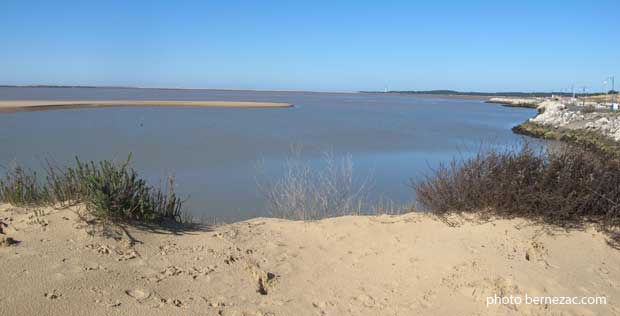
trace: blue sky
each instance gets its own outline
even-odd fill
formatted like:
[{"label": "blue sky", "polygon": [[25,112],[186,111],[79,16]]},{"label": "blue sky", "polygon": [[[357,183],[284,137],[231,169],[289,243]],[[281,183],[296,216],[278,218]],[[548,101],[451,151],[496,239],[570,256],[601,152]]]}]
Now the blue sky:
[{"label": "blue sky", "polygon": [[303,1],[37,1],[1,0],[0,5],[0,84],[126,85],[137,86],[260,89],[325,90],[330,91],[381,90],[386,86],[393,90],[453,89],[467,91],[549,91],[584,85],[595,91],[602,90],[605,77],[615,74],[620,81],[620,1]]}]

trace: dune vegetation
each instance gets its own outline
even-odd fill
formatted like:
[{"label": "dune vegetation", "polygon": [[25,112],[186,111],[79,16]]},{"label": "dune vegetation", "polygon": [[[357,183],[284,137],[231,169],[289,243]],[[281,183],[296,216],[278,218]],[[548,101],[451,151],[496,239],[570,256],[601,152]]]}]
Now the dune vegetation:
[{"label": "dune vegetation", "polygon": [[425,207],[437,214],[455,213],[475,213],[490,214],[508,218],[518,217],[568,227],[579,227],[586,223],[595,222],[606,228],[619,227],[620,220],[620,162],[612,157],[570,145],[537,150],[526,144],[516,150],[480,152],[472,158],[457,160],[439,166],[426,180],[414,184],[417,195],[417,200]]},{"label": "dune vegetation", "polygon": [[39,178],[36,172],[31,172],[20,166],[7,170],[5,177],[0,180],[0,201],[18,206],[35,206],[56,205],[67,206],[77,204],[84,204],[89,214],[102,221],[141,221],[152,222],[168,219],[183,221],[182,205],[183,201],[176,194],[174,190],[174,180],[170,178],[165,188],[156,188],[148,185],[130,165],[131,154],[124,163],[117,163],[107,160],[96,162],[83,162],[76,158],[74,166],[62,167],[47,163],[45,180]]}]

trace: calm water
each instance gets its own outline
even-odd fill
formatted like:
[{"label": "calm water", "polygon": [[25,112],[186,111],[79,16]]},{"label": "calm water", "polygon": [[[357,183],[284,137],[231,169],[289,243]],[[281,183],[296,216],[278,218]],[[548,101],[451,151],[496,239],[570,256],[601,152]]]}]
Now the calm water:
[{"label": "calm water", "polygon": [[276,175],[292,144],[302,144],[308,159],[318,159],[325,150],[352,154],[356,174],[363,178],[372,173],[373,183],[372,198],[377,199],[381,197],[400,203],[411,203],[415,195],[407,185],[410,179],[419,179],[432,167],[457,155],[467,155],[483,142],[488,146],[510,147],[523,139],[510,131],[511,127],[534,115],[534,110],[503,107],[484,103],[480,100],[425,98],[406,96],[371,94],[189,90],[53,88],[0,88],[0,99],[123,99],[267,101],[293,103],[296,107],[284,109],[164,108],[145,108],[139,107],[59,110],[38,112],[0,113],[0,165],[9,166],[16,161],[36,169],[44,158],[51,158],[60,163],[70,162],[76,155],[85,160],[124,159],[129,152],[133,153],[135,168],[156,185],[159,178],[175,175],[179,192],[190,197],[186,205],[195,215],[212,216],[228,221],[268,214],[256,184],[257,162],[264,161],[266,173]]}]

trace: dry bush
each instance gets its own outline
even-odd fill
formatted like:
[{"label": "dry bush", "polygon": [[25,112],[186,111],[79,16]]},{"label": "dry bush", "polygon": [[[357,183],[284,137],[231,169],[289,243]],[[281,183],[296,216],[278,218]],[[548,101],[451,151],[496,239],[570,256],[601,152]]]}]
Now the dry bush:
[{"label": "dry bush", "polygon": [[282,176],[276,180],[262,179],[257,180],[260,191],[266,198],[272,216],[281,218],[305,220],[311,220],[344,215],[359,214],[365,206],[367,191],[370,181],[370,177],[359,180],[354,177],[352,157],[348,155],[336,158],[333,152],[324,153],[321,167],[313,167],[310,161],[302,159],[302,147],[294,146],[286,160],[283,169]]},{"label": "dry bush", "polygon": [[580,226],[586,221],[594,220],[607,226],[616,226],[620,224],[620,163],[616,159],[572,146],[564,146],[555,150],[535,150],[526,144],[516,150],[479,152],[475,157],[463,160],[454,160],[437,168],[433,174],[420,183],[411,183],[416,190],[418,202],[426,208],[438,214],[444,214],[450,212],[477,212],[481,210],[490,210],[497,215],[509,217],[524,217],[566,226]]}]

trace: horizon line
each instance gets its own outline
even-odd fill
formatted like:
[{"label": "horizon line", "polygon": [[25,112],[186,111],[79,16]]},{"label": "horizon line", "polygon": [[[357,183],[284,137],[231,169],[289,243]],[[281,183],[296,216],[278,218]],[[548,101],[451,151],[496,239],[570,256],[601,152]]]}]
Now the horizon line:
[{"label": "horizon line", "polygon": [[[205,88],[183,87],[138,86],[90,85],[71,85],[49,84],[34,84],[22,85],[0,84],[0,87],[21,88],[78,88],[121,89],[142,89],[165,90],[197,90],[220,91],[240,91],[263,92],[286,92],[309,93],[332,93],[353,94],[357,93],[400,94],[439,94],[448,95],[455,94],[478,95],[483,96],[509,94],[556,94],[560,95],[567,94],[572,94],[572,92],[554,91],[553,90],[547,91],[492,91],[466,91],[446,89],[416,90],[390,90],[386,91],[382,90],[310,90],[280,89],[254,89],[232,88]],[[606,93],[604,92],[598,93],[592,92],[587,95]],[[575,92],[575,95],[581,95],[581,92]]]}]

